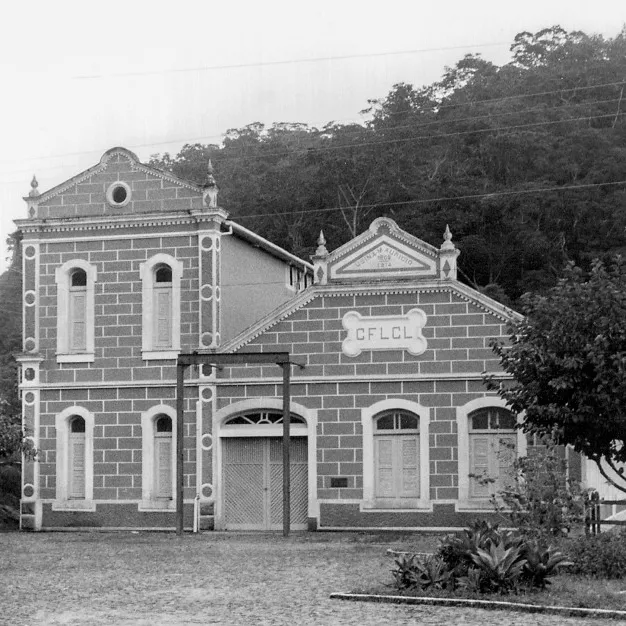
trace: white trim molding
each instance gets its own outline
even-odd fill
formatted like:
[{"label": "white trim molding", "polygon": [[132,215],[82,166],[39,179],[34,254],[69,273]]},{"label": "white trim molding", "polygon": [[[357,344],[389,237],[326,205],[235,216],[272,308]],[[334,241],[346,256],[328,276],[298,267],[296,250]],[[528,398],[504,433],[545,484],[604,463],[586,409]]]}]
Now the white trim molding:
[{"label": "white trim molding", "polygon": [[[469,469],[470,465],[469,434],[469,416],[472,412],[482,408],[496,407],[510,410],[505,401],[498,396],[486,396],[471,401],[457,408],[458,458],[458,482],[459,496],[456,508],[460,510],[483,511],[494,512],[489,498],[470,498],[470,488]],[[517,458],[524,457],[527,453],[527,441],[522,429],[517,429]],[[517,416],[518,424],[523,422],[523,413]]]},{"label": "white trim molding", "polygon": [[[93,445],[94,415],[82,406],[70,406],[55,416],[56,436],[56,498],[51,506],[54,511],[95,511],[96,507],[93,498]],[[69,452],[70,422],[74,415],[83,418],[85,423],[85,499],[69,499],[70,456]]]},{"label": "white trim molding", "polygon": [[[231,436],[246,436],[249,430],[250,436],[259,437],[269,437],[282,436],[282,424],[274,426],[269,424],[262,427],[249,426],[224,426],[225,422],[232,417],[242,413],[261,410],[274,410],[281,413],[283,406],[282,398],[264,398],[260,397],[238,401],[226,406],[214,413],[213,418],[213,466],[215,509],[215,526],[217,530],[223,528],[224,522],[223,512],[222,439]],[[319,520],[319,504],[317,498],[317,444],[316,440],[317,426],[317,410],[311,409],[292,401],[290,405],[290,412],[304,419],[307,425],[291,424],[290,434],[307,437],[308,503],[308,517]]]},{"label": "white trim molding", "polygon": [[[140,276],[142,283],[142,360],[161,360],[176,359],[180,350],[180,318],[181,282],[183,271],[183,263],[168,254],[160,253],[155,255],[140,265]],[[155,268],[161,264],[168,265],[172,270],[171,327],[171,349],[162,349],[155,346],[154,333],[154,303],[153,299],[155,280]]]},{"label": "white trim molding", "polygon": [[416,509],[431,511],[430,490],[429,437],[430,409],[409,400],[397,398],[389,398],[375,403],[362,409],[361,417],[363,436],[363,500],[360,507],[362,512],[388,510],[388,507],[377,507],[375,498],[374,441],[373,421],[375,416],[385,411],[394,410],[405,410],[419,416],[419,451],[420,495],[417,501]]},{"label": "white trim molding", "polygon": [[[94,361],[94,322],[95,300],[95,283],[97,279],[97,271],[95,266],[82,259],[73,259],[66,262],[55,270],[55,280],[57,291],[57,338],[56,357],[57,363],[82,363]],[[70,347],[70,296],[71,276],[73,269],[82,269],[86,274],[87,279],[86,290],[85,319],[85,349],[80,351],[72,351]]]},{"label": "white trim molding", "polygon": [[[138,507],[139,511],[175,510],[176,496],[175,454],[177,446],[176,410],[171,406],[160,404],[152,407],[141,414],[142,439],[142,499]],[[162,414],[172,419],[172,500],[165,500],[157,498],[155,494],[155,469],[154,465],[155,455],[155,440],[156,418]]]}]

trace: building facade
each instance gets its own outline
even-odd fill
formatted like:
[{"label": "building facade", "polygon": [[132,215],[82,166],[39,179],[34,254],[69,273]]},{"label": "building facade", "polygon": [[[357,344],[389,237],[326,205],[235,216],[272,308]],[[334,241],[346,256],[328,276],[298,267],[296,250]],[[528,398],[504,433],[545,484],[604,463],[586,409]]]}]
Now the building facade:
[{"label": "building facade", "polygon": [[[133,153],[120,147],[107,151],[97,165],[41,195],[34,178],[27,199],[28,217],[17,222],[23,237],[23,352],[16,357],[20,363],[24,426],[38,452],[37,459],[23,464],[22,527],[35,529],[74,526],[159,527],[171,525],[173,482],[171,458],[175,446],[174,407],[176,358],[180,351],[214,349],[305,287],[311,279],[313,267],[228,219],[228,214],[217,206],[217,186],[210,171],[202,188],[140,163]],[[187,487],[194,496],[201,481],[210,481],[211,465],[201,468],[194,444],[186,451]],[[194,411],[199,386],[191,386],[188,409]],[[196,427],[190,422],[185,433],[190,442],[196,439]]]},{"label": "building facade", "polygon": [[[503,375],[489,345],[491,338],[505,338],[507,320],[516,314],[457,280],[457,250],[448,229],[437,248],[402,230],[389,218],[378,218],[364,234],[329,253],[322,236],[310,265],[235,223],[217,203],[217,187],[210,171],[202,188],[141,164],[129,150],[113,148],[93,168],[40,195],[35,182],[27,201],[29,217],[17,223],[23,234],[24,342],[20,360],[24,423],[39,454],[23,466],[22,527],[37,530],[68,528],[174,528],[176,423],[176,357],[183,351],[234,353],[287,351],[299,366],[292,367],[291,518],[293,529],[458,529],[479,515],[493,514],[489,496],[508,482],[514,457],[526,454],[527,440],[515,427],[517,418],[483,384],[483,372]],[[194,502],[199,504],[201,529],[268,530],[282,528],[282,378],[276,366],[191,367],[185,381],[184,432],[184,525],[191,527]]]}]

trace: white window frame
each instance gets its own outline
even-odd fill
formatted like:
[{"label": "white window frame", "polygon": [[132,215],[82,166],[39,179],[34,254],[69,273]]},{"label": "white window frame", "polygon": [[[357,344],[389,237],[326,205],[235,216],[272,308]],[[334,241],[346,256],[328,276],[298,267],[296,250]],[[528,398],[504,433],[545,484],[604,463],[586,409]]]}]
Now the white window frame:
[{"label": "white window frame", "polygon": [[[430,410],[417,403],[403,399],[390,398],[376,403],[361,410],[361,417],[363,436],[363,499],[360,507],[363,512],[389,510],[397,511],[404,510],[431,510],[430,491],[429,440]],[[419,464],[420,496],[416,499],[411,499],[410,507],[406,509],[389,508],[378,503],[376,498],[375,479],[374,418],[380,414],[392,410],[409,412],[419,416]]]},{"label": "white window frame", "polygon": [[[82,406],[70,406],[55,416],[56,436],[56,498],[52,505],[52,510],[79,511],[95,511],[95,503],[93,499],[93,443],[94,415]],[[85,494],[84,499],[70,498],[69,494],[71,470],[69,466],[70,460],[70,421],[76,416],[83,418],[85,425]]]},{"label": "white window frame", "polygon": [[[168,254],[159,253],[140,265],[140,276],[142,283],[142,360],[153,360],[176,359],[180,351],[181,345],[180,341],[181,299],[181,283],[183,271],[183,263]],[[168,265],[172,270],[171,297],[171,347],[165,350],[159,349],[155,344],[154,330],[155,326],[154,295],[156,281],[156,271],[160,265]]]},{"label": "white window frame", "polygon": [[[95,284],[97,280],[97,271],[95,266],[82,259],[74,259],[66,262],[55,270],[55,280],[57,291],[57,336],[56,359],[57,363],[75,363],[94,362],[95,355],[94,342]],[[86,289],[85,320],[86,327],[85,331],[86,337],[85,349],[78,351],[71,350],[70,323],[70,313],[71,275],[76,268],[85,271],[87,279]]]},{"label": "white window frame", "polygon": [[[457,510],[480,510],[493,512],[493,507],[490,502],[490,497],[481,498],[471,497],[470,493],[470,453],[469,420],[470,414],[479,409],[486,408],[503,408],[510,411],[505,401],[497,396],[489,396],[473,400],[457,408],[458,456],[458,465],[459,469],[458,482],[459,496],[456,506]],[[522,430],[518,428],[516,442],[517,458],[527,456],[527,442],[526,437]],[[518,424],[523,422],[523,413],[517,416]]]},{"label": "white window frame", "polygon": [[[168,405],[160,404],[141,413],[142,441],[142,499],[139,507],[139,511],[170,510],[175,510],[176,504],[176,483],[175,460],[177,445],[176,410]],[[157,418],[162,415],[169,417],[172,421],[172,494],[171,499],[159,498],[156,493],[157,487],[155,477],[155,447],[156,425]]]}]

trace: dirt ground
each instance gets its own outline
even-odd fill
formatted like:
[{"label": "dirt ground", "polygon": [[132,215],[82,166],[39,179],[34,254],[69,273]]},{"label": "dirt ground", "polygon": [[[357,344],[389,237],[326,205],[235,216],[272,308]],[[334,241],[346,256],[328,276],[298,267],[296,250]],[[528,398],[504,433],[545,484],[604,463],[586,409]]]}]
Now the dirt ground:
[{"label": "dirt ground", "polygon": [[384,605],[329,600],[332,591],[360,591],[391,579],[389,571],[393,563],[384,550],[395,545],[391,537],[325,533],[296,534],[286,540],[279,534],[244,534],[212,533],[178,538],[172,534],[122,533],[0,533],[0,624],[9,626],[72,625],[150,626],[200,624],[251,625],[329,625],[377,626],[405,624],[499,626],[519,626],[531,623],[540,626],[604,624],[622,624],[626,622],[570,618],[472,609]]}]

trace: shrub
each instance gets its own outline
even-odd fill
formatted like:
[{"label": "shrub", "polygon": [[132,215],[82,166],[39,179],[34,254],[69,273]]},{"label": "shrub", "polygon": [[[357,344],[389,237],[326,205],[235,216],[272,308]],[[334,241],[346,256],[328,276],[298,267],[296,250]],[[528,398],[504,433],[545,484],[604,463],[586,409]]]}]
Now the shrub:
[{"label": "shrub", "polygon": [[518,533],[500,531],[498,527],[485,521],[476,521],[459,536],[449,535],[441,541],[436,555],[423,558],[416,555],[400,555],[395,561],[396,567],[392,572],[397,588],[406,590],[447,589],[459,588],[469,592],[506,594],[525,588],[544,588],[551,582],[547,580],[557,572],[558,567],[565,564],[566,557],[550,548],[546,548],[535,542],[526,540]]},{"label": "shrub", "polygon": [[584,499],[583,492],[577,482],[566,478],[567,474],[566,461],[560,456],[557,448],[549,443],[544,450],[537,451],[534,455],[517,459],[513,467],[517,480],[509,487],[499,492],[497,497],[492,497],[492,503],[495,509],[527,538],[538,540],[545,544],[556,538],[568,535],[572,529],[577,527],[581,529],[584,522]]},{"label": "shrub", "polygon": [[571,572],[578,574],[594,577],[612,579],[622,578],[626,576],[626,532],[623,531],[619,533],[612,531],[595,536],[581,536],[570,544],[567,554],[572,562]]}]

